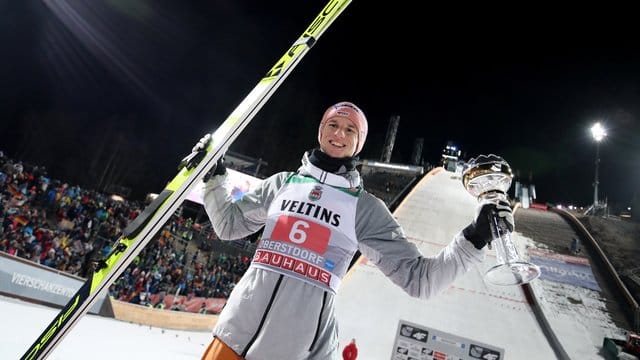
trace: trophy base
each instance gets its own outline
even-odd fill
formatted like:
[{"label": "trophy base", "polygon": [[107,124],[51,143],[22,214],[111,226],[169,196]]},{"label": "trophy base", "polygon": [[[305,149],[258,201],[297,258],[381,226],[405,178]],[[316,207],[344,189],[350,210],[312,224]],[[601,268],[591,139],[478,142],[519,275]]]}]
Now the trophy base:
[{"label": "trophy base", "polygon": [[507,286],[514,285],[519,285],[527,283],[537,278],[540,274],[540,268],[536,265],[528,262],[516,261],[518,262],[506,263],[497,265],[489,269],[485,274],[487,281],[495,285]]}]

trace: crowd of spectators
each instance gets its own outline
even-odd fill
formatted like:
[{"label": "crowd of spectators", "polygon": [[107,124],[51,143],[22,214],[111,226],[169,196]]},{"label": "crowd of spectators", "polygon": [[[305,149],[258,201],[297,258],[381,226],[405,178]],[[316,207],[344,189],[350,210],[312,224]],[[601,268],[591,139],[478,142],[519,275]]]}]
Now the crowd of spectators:
[{"label": "crowd of spectators", "polygon": [[91,257],[95,254],[96,238],[107,239],[114,238],[140,211],[140,203],[116,201],[104,194],[74,186],[49,178],[44,167],[28,165],[12,160],[0,153],[0,250],[25,259],[78,276],[85,276]]},{"label": "crowd of spectators", "polygon": [[187,250],[188,245],[175,238],[167,225],[159,236],[139,254],[115,283],[111,285],[109,291],[110,295],[118,300],[143,304],[147,304],[151,294],[180,294],[192,297],[215,298],[227,298],[235,285],[249,266],[249,257],[245,255],[229,256],[225,253],[203,252],[197,249],[191,255]]},{"label": "crowd of spectators", "polygon": [[[86,277],[100,259],[105,257],[127,224],[139,215],[144,205],[136,201],[116,200],[105,194],[49,178],[45,168],[11,160],[0,151],[0,251],[74,275]],[[144,248],[109,289],[110,295],[119,300],[144,304],[151,294],[177,294],[200,297],[226,298],[249,265],[249,257],[245,255],[230,256],[226,254],[195,250],[189,254],[188,245],[194,232],[201,229],[191,220],[174,215],[159,234]]]}]

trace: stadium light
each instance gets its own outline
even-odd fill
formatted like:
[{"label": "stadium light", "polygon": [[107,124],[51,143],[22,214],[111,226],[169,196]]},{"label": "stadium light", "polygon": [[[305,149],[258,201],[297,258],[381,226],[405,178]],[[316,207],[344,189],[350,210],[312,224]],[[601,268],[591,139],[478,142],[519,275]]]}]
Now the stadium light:
[{"label": "stadium light", "polygon": [[596,122],[591,128],[591,133],[593,137],[596,142],[596,155],[595,168],[594,191],[594,211],[598,204],[598,196],[599,174],[598,172],[599,168],[599,164],[600,160],[599,155],[599,147],[600,143],[604,138],[607,134],[605,129],[600,122]]}]

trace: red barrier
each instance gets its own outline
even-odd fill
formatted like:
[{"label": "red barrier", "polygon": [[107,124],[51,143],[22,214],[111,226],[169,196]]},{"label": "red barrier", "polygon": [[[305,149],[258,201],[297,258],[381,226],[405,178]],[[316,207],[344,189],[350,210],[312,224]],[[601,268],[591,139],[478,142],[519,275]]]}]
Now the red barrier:
[{"label": "red barrier", "polygon": [[532,208],[540,210],[544,210],[544,211],[548,210],[548,206],[546,204],[538,203],[531,203],[530,206],[530,208]]},{"label": "red barrier", "polygon": [[[226,303],[226,299],[222,298],[213,298],[193,297],[180,295],[176,297],[173,295],[165,295],[164,298],[165,309],[169,310],[176,301],[180,306],[181,311],[196,313],[200,312],[203,303],[205,303],[206,313],[209,314],[219,314]],[[160,300],[160,294],[152,294],[150,297],[150,302],[155,306]]]}]

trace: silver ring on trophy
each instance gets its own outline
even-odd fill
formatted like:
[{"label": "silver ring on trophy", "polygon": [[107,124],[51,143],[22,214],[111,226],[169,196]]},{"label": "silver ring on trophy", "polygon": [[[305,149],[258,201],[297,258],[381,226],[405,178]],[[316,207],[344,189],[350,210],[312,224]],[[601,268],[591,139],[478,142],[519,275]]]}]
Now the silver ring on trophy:
[{"label": "silver ring on trophy", "polygon": [[[485,278],[491,283],[497,285],[518,285],[530,282],[540,276],[540,269],[537,265],[524,261],[519,255],[508,230],[497,214],[491,214],[490,224],[492,228],[493,240],[489,244],[489,248],[495,247],[496,257],[496,264],[486,271]],[[489,201],[493,202],[504,201],[508,202],[507,192],[511,185],[513,176],[510,165],[502,158],[493,154],[479,156],[470,160],[463,171],[462,180],[464,188],[480,202]]]}]

